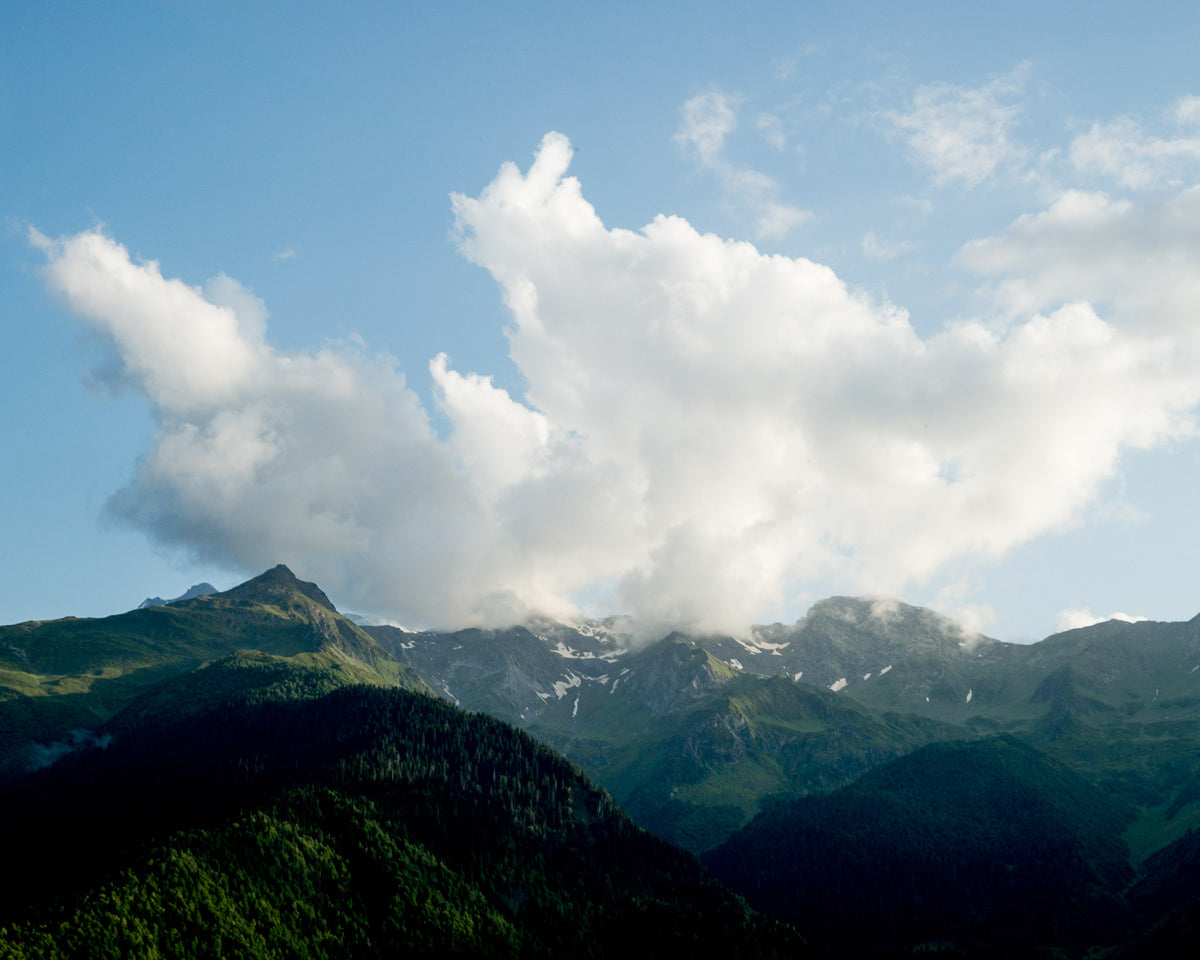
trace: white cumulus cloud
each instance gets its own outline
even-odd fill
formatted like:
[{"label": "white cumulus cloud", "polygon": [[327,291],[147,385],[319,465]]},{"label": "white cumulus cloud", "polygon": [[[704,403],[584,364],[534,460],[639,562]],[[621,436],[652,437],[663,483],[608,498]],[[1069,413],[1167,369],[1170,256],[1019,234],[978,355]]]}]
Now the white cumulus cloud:
[{"label": "white cumulus cloud", "polygon": [[[829,267],[698,232],[681,217],[660,216],[638,231],[605,226],[568,172],[572,151],[566,137],[551,133],[526,172],[508,163],[479,195],[452,197],[461,252],[493,275],[511,315],[510,354],[529,388],[516,398],[481,374],[457,372],[444,355],[431,360],[435,405],[451,429],[443,440],[431,430],[426,409],[391,361],[348,343],[292,354],[269,346],[262,302],[227,276],[201,289],[163,276],[154,262],[135,262],[117,242],[97,230],[54,241],[34,237],[47,254],[46,281],[79,315],[109,339],[126,381],[146,395],[160,426],[153,445],[110,509],[161,540],[250,571],[284,561],[356,604],[406,622],[445,625],[510,622],[531,609],[565,615],[584,594],[648,621],[737,630],[822,581],[889,596],[1072,523],[1096,497],[1126,448],[1154,446],[1187,431],[1197,382],[1167,335],[1107,321],[1086,298],[1051,303],[1039,286],[1036,307],[1002,327],[966,320],[923,339],[901,309],[851,290]],[[731,121],[712,103],[694,122],[696,150],[718,153]],[[1008,235],[970,251],[979,265],[999,272],[1018,263]]]}]

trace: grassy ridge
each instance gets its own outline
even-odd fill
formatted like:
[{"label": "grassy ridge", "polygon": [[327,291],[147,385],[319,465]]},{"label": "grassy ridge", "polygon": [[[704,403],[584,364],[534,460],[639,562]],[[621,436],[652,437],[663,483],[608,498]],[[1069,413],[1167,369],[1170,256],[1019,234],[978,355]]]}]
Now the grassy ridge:
[{"label": "grassy ridge", "polygon": [[297,580],[286,567],[279,566],[227,592],[100,619],[61,619],[0,627],[0,778],[10,777],[68,749],[83,731],[93,731],[143,692],[214,659],[244,648],[282,656],[307,655],[338,663],[358,681],[428,690],[416,674],[390,657],[371,637],[338,613],[317,586]]}]

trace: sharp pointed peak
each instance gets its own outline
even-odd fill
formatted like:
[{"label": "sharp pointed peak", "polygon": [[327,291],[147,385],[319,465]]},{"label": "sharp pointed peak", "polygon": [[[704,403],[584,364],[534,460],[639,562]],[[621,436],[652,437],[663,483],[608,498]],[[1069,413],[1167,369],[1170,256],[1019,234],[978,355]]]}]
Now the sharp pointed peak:
[{"label": "sharp pointed peak", "polygon": [[287,565],[281,563],[261,574],[227,591],[225,595],[235,599],[260,601],[272,599],[288,593],[298,593],[336,613],[334,605],[316,583],[300,580]]}]

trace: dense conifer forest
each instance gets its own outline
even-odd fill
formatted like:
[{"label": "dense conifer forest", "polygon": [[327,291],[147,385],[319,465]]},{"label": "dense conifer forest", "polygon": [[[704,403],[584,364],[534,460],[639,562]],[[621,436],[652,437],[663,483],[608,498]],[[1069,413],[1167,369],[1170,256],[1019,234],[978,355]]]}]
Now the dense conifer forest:
[{"label": "dense conifer forest", "polygon": [[683,853],[642,831],[565,759],[505,724],[417,693],[355,685],[334,689],[328,670],[257,655],[228,657],[199,671],[198,697],[184,717],[163,712],[164,691],[149,695],[116,720],[110,746],[85,749],[10,786],[0,804],[9,837],[1,912],[0,957],[178,957],[515,956],[794,956],[802,941],[790,930],[755,914]]}]

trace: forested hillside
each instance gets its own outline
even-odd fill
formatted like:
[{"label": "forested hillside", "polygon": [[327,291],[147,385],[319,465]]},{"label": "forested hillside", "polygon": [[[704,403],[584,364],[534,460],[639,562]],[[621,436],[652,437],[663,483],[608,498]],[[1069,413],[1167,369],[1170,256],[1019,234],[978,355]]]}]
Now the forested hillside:
[{"label": "forested hillside", "polygon": [[[82,749],[10,786],[0,798],[8,854],[0,906],[0,957],[583,956],[794,956],[802,944],[793,932],[756,916],[686,855],[643,832],[562,757],[501,722],[402,690],[341,685],[329,668],[260,655],[227,657],[138,700],[103,729],[109,746]],[[192,688],[188,710],[171,709]]]},{"label": "forested hillside", "polygon": [[705,859],[714,872],[764,911],[795,923],[810,934],[814,947],[843,955],[906,956],[923,944],[939,943],[969,957],[1077,956],[1127,943],[1146,922],[1144,911],[1124,896],[1134,874],[1122,834],[1136,816],[1133,808],[1027,744],[1005,737],[970,743],[935,744],[878,768],[837,792],[774,805]]}]

